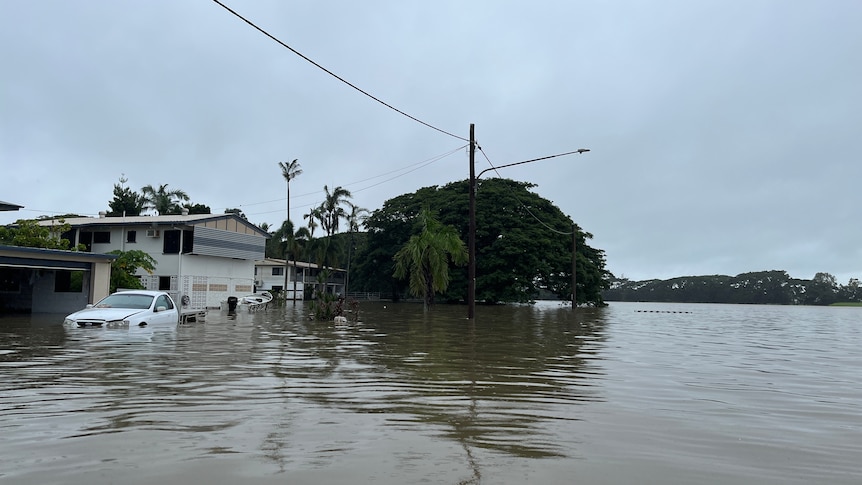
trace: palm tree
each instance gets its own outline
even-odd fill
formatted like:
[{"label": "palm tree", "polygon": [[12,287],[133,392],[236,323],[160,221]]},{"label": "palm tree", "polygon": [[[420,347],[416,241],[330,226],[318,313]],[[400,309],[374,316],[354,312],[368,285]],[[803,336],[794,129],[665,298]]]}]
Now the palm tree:
[{"label": "palm tree", "polygon": [[350,234],[348,250],[348,256],[345,280],[345,287],[344,292],[346,298],[349,288],[349,281],[351,261],[351,255],[354,244],[354,232],[356,232],[360,229],[360,225],[368,215],[368,210],[351,203],[348,203],[351,209],[350,213],[347,218],[348,226],[348,231]]},{"label": "palm tree", "polygon": [[154,210],[157,214],[162,215],[174,213],[180,213],[180,202],[189,200],[189,196],[183,191],[179,189],[171,190],[166,189],[169,184],[162,184],[157,190],[151,185],[144,186],[141,190],[142,196],[145,202],[145,208]]},{"label": "palm tree", "polygon": [[308,219],[307,226],[309,236],[306,245],[306,253],[310,254],[316,251],[318,245],[318,241],[314,239],[314,231],[318,226],[318,222],[322,217],[321,207],[317,207],[315,208],[311,208],[308,214],[304,214],[302,218]]},{"label": "palm tree", "polygon": [[422,296],[426,310],[434,303],[434,294],[438,291],[445,291],[449,283],[449,259],[459,265],[467,264],[468,256],[466,246],[453,226],[445,226],[433,217],[427,208],[421,210],[418,216],[422,229],[420,234],[412,236],[395,256],[395,278],[402,278],[409,274],[409,290],[416,297]]},{"label": "palm tree", "polygon": [[322,219],[321,207],[311,208],[308,214],[303,215],[303,218],[308,220],[307,226],[309,230],[310,236],[313,240],[315,228],[319,227],[318,221]]},{"label": "palm tree", "polygon": [[293,265],[293,300],[295,305],[295,297],[297,289],[297,260],[300,254],[305,250],[310,239],[310,233],[308,229],[304,227],[300,227],[292,236],[289,245],[288,249],[292,255]]},{"label": "palm tree", "polygon": [[352,194],[341,186],[335,187],[331,193],[326,185],[324,186],[325,194],[325,201],[320,205],[321,213],[321,225],[327,235],[332,236],[338,231],[340,219],[349,217],[343,206],[350,203],[346,200],[352,198]]},{"label": "palm tree", "polygon": [[[302,170],[297,158],[288,163],[278,162],[278,164],[282,171],[282,174],[287,184],[287,196],[286,200],[287,208],[287,214],[286,221],[290,224],[290,181],[294,178],[302,173]],[[284,286],[285,290],[287,289],[288,277],[288,260],[286,252],[285,254],[285,266],[284,275],[285,279]],[[292,234],[292,225],[291,230],[290,234]],[[295,292],[294,294],[294,302],[295,300]]]}]

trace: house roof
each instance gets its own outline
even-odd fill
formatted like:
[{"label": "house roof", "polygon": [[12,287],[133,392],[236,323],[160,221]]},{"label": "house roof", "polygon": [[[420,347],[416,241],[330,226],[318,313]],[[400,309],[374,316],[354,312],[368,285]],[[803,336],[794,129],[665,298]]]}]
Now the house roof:
[{"label": "house roof", "polygon": [[[235,214],[199,214],[177,215],[133,216],[107,217],[89,217],[67,218],[63,221],[73,227],[98,226],[102,227],[109,226],[126,226],[141,225],[156,226],[193,225],[213,221],[233,219],[242,224],[251,228],[264,237],[270,237],[270,234]],[[55,224],[54,220],[48,219],[38,221],[39,225],[45,226]]]},{"label": "house roof", "polygon": [[[255,261],[255,266],[285,266],[285,259],[267,258],[263,260]],[[319,268],[319,265],[313,263],[298,261],[295,263],[297,267],[306,268]],[[340,268],[331,268],[332,270],[342,272],[347,270]],[[292,266],[294,262],[290,260],[288,264]]]},{"label": "house roof", "polygon": [[0,201],[0,211],[16,211],[22,208],[23,208],[23,206],[3,201]]}]

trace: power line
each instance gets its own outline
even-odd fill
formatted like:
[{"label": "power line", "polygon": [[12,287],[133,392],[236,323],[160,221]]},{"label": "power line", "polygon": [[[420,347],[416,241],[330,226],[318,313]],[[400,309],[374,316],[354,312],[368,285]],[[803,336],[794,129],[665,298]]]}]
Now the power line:
[{"label": "power line", "polygon": [[280,40],[227,6],[222,3],[218,0],[212,0],[216,3],[246,23],[266,36],[326,73],[355,90],[388,108],[404,116],[425,126],[447,135],[463,141],[469,141],[469,140],[436,127],[409,114],[389,104],[374,96],[353,84],[309,58]]},{"label": "power line", "polygon": [[[513,197],[524,209],[532,217],[540,224],[550,231],[562,235],[572,235],[574,232],[566,232],[560,231],[550,226],[536,216],[523,202],[515,193],[513,189],[509,185],[505,185]],[[498,176],[502,177],[499,173],[494,165],[490,160],[486,153],[477,144],[477,147],[487,161],[491,168]],[[552,158],[573,153],[578,153],[578,151],[544,157],[538,159],[530,160],[528,161],[533,161],[542,160],[548,158]],[[525,161],[520,163],[526,163]]]},{"label": "power line", "polygon": [[[428,161],[422,162],[422,164],[411,169],[403,173],[363,188],[353,191],[356,192],[360,192],[377,186],[400,177],[424,167],[432,164],[455,153],[468,146],[469,145],[465,145],[449,152],[438,156]],[[378,177],[373,177],[365,180],[371,180]],[[352,184],[361,183],[363,181]],[[390,173],[398,172],[396,171]]]},{"label": "power line", "polygon": [[[442,160],[467,147],[469,145],[463,145],[459,147],[444,153],[416,163],[411,164],[395,170],[354,182],[347,183],[343,186],[348,187],[389,175],[395,173],[404,172],[368,186],[350,191],[353,193],[358,193],[367,190],[403,176]],[[286,200],[282,198],[269,201],[244,204],[239,205],[240,208],[246,206],[257,205]],[[246,215],[259,215],[280,212],[281,208],[276,210],[252,213]],[[295,207],[298,208],[310,207],[316,205],[316,203],[311,203]],[[320,192],[310,192],[295,197],[300,197],[317,194]]]}]

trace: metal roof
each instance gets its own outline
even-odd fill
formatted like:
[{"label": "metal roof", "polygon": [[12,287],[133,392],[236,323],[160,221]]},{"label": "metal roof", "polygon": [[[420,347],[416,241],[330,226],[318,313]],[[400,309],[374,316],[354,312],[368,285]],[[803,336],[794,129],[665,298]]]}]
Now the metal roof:
[{"label": "metal roof", "polygon": [[[270,237],[270,234],[248,221],[235,214],[199,214],[177,215],[133,216],[105,217],[90,217],[64,218],[63,222],[73,227],[94,226],[108,226],[149,225],[153,226],[176,225],[190,225],[217,220],[234,219],[240,223],[254,229],[262,236]],[[57,223],[58,219],[46,219],[37,221],[40,226],[49,226]]]},{"label": "metal roof", "polygon": [[0,211],[16,211],[23,207],[23,206],[3,201],[0,201]]}]

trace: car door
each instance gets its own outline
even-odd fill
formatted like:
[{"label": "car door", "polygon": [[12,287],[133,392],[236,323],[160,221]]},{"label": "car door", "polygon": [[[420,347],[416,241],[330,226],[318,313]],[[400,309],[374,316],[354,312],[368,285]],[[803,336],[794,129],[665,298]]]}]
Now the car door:
[{"label": "car door", "polygon": [[154,323],[160,323],[164,324],[171,323],[177,323],[178,319],[177,309],[169,295],[163,294],[157,297],[154,309],[161,307],[166,309],[154,313],[153,318]]}]

